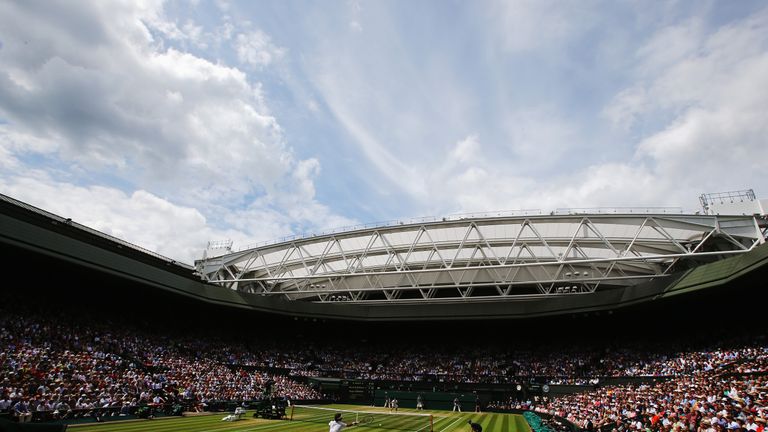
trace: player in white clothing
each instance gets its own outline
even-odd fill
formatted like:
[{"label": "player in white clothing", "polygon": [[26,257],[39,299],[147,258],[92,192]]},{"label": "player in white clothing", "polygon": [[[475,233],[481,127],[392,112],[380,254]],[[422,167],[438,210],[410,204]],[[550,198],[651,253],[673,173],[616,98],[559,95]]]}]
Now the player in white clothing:
[{"label": "player in white clothing", "polygon": [[452,411],[455,411],[462,412],[460,402],[458,398],[455,398],[453,402],[453,407]]},{"label": "player in white clothing", "polygon": [[350,426],[355,426],[358,422],[353,422],[349,424],[342,422],[342,413],[336,413],[333,420],[329,422],[329,432],[341,432],[345,427]]}]

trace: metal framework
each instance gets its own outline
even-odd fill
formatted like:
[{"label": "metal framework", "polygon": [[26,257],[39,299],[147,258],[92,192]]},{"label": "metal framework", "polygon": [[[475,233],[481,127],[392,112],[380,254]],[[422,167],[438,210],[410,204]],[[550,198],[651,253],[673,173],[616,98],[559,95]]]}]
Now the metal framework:
[{"label": "metal framework", "polygon": [[705,212],[712,206],[712,204],[717,202],[724,203],[728,202],[732,203],[736,202],[755,201],[757,198],[753,189],[749,189],[747,190],[701,194],[699,198],[700,203]]},{"label": "metal framework", "polygon": [[196,263],[198,272],[209,282],[234,290],[301,301],[366,304],[471,302],[526,299],[535,296],[586,295],[600,290],[615,289],[669,276],[672,272],[746,252],[765,241],[759,220],[752,216],[721,216],[690,214],[582,214],[578,212],[554,212],[550,215],[471,218],[368,228],[314,237],[307,237],[204,259]]}]

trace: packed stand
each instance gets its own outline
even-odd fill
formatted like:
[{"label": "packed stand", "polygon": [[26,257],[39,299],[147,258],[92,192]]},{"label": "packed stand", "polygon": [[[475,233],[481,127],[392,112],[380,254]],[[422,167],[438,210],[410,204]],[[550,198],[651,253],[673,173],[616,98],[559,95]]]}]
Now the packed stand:
[{"label": "packed stand", "polygon": [[403,345],[394,349],[389,345],[372,344],[350,348],[322,345],[310,342],[302,343],[300,348],[263,346],[251,356],[245,355],[230,356],[235,364],[264,366],[288,370],[292,376],[315,376],[416,382],[421,381],[506,384],[519,382],[521,378],[542,377],[550,384],[565,384],[593,386],[606,377],[663,377],[686,376],[698,371],[708,371],[722,364],[734,364],[737,372],[768,371],[768,361],[765,353],[766,345],[764,341],[744,340],[724,337],[718,345],[698,347],[674,341],[645,346],[634,344],[630,346],[596,349],[592,347],[554,350],[547,348],[518,348],[511,350],[497,348],[475,347],[450,350],[443,347],[424,345],[413,346]]},{"label": "packed stand", "polygon": [[[244,335],[240,339],[201,335],[189,336],[156,329],[81,318],[77,320],[55,313],[42,314],[15,310],[0,314],[0,412],[10,412],[23,422],[39,411],[57,419],[81,412],[133,413],[141,406],[182,406],[186,409],[204,410],[218,402],[262,399],[268,382],[273,381],[274,394],[294,400],[318,399],[322,397],[315,389],[303,383],[308,376],[355,378],[378,380],[485,383],[513,383],[540,376],[549,384],[581,384],[586,391],[560,398],[525,401],[508,400],[491,405],[500,408],[528,409],[564,417],[580,425],[620,430],[634,429],[667,430],[667,426],[682,422],[690,432],[692,423],[701,432],[721,431],[718,413],[729,422],[726,426],[758,431],[766,399],[764,374],[768,373],[768,345],[763,337],[714,337],[715,345],[674,340],[644,344],[632,340],[620,345],[559,348],[517,345],[513,350],[498,344],[491,348],[479,345],[450,348],[427,345],[364,343],[345,346],[301,340],[288,345],[267,339],[254,341]],[[602,377],[645,377],[656,381],[640,385],[601,386]]]},{"label": "packed stand", "polygon": [[524,401],[512,400],[490,404],[495,408],[530,410],[561,417],[584,429],[610,431],[690,431],[703,432],[746,431],[763,432],[768,414],[768,379],[765,359],[768,355],[765,349],[759,350],[746,348],[729,352],[717,351],[706,354],[697,352],[696,357],[706,357],[705,367],[692,370],[690,374],[658,379],[646,383],[599,387],[592,390],[555,398],[537,397]]},{"label": "packed stand", "polygon": [[214,402],[262,399],[267,380],[271,380],[273,395],[294,400],[320,399],[321,395],[314,389],[287,377],[230,365],[210,359],[221,344],[190,341],[127,330],[118,330],[120,326],[88,322],[84,324],[69,322],[63,315],[54,317],[29,314],[16,314],[5,311],[0,318],[0,413],[10,413],[21,421],[28,421],[35,412],[43,413],[45,418],[65,418],[77,415],[90,415],[95,413],[132,414],[141,406],[158,406],[202,410]]}]

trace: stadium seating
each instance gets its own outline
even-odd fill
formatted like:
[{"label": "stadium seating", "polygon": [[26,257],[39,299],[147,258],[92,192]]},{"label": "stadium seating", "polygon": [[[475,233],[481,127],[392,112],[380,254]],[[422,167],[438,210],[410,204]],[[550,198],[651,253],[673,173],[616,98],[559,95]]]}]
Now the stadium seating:
[{"label": "stadium seating", "polygon": [[[88,417],[97,419],[160,414],[178,414],[183,410],[229,410],[232,404],[261,399],[267,382],[272,379],[274,395],[294,400],[317,400],[327,396],[308,384],[306,377],[335,377],[378,381],[499,384],[521,382],[535,378],[539,383],[576,385],[583,390],[564,395],[530,398],[515,395],[487,404],[492,409],[526,410],[563,418],[585,429],[718,431],[726,428],[762,432],[767,414],[768,350],[764,330],[716,335],[710,344],[692,341],[683,333],[649,343],[630,339],[620,342],[595,341],[593,345],[560,345],[555,351],[548,345],[532,343],[485,345],[481,342],[457,347],[402,342],[395,338],[358,345],[331,343],[332,338],[295,344],[257,335],[225,338],[210,334],[182,334],[170,327],[165,331],[154,322],[147,326],[119,324],[83,312],[40,310],[14,302],[12,308],[0,305],[0,410],[13,419],[16,405],[25,402],[34,422]],[[610,384],[610,378],[638,378],[626,384]]]}]

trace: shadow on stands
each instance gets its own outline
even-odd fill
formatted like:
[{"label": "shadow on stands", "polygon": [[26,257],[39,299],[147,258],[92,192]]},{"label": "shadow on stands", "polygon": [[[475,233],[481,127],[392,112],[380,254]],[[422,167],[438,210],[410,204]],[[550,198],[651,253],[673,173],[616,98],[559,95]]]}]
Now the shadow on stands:
[{"label": "shadow on stands", "polygon": [[62,432],[67,429],[67,425],[63,424],[29,423],[17,423],[12,421],[6,417],[0,417],[0,432]]}]

